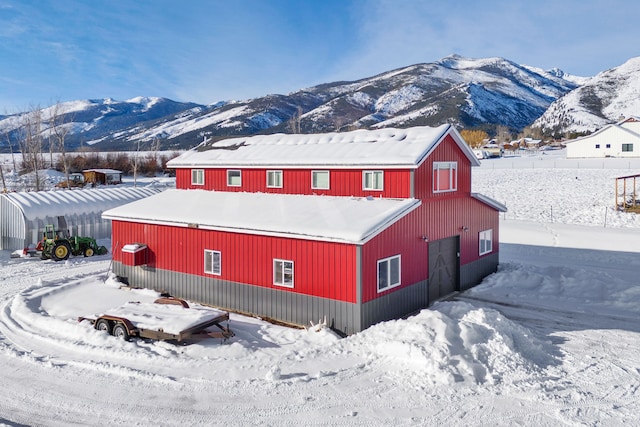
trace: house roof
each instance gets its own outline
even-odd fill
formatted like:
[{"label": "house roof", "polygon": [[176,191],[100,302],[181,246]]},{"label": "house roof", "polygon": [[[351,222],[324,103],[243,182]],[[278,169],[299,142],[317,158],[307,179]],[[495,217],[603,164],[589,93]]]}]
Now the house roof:
[{"label": "house roof", "polygon": [[159,189],[135,187],[119,187],[121,188],[97,189],[86,189],[28,192],[14,192],[0,195],[8,199],[23,212],[26,219],[31,220],[38,218],[61,216],[71,214],[96,213],[158,193]]},{"label": "house roof", "polygon": [[573,144],[579,142],[590,139],[597,136],[603,134],[601,133],[609,132],[613,129],[619,130],[628,134],[628,136],[634,139],[639,139],[640,135],[632,130],[628,128],[621,125],[615,124],[608,124],[595,132],[589,135],[584,136],[565,142],[565,145]]},{"label": "house roof", "polygon": [[103,212],[103,218],[115,220],[207,229],[239,233],[277,236],[302,239],[362,244],[419,206],[421,202],[416,199],[397,199],[276,194],[171,189],[151,197]]},{"label": "house roof", "polygon": [[277,167],[328,167],[354,168],[371,167],[398,168],[417,168],[447,135],[451,136],[474,167],[480,164],[475,155],[452,125],[442,125],[438,127],[416,127],[405,129],[387,128],[376,130],[361,130],[339,133],[313,134],[276,134],[226,139],[212,143],[204,143],[168,162],[167,166],[173,168],[198,167],[242,167],[246,168]]},{"label": "house roof", "polygon": [[123,172],[118,170],[110,169],[85,169],[87,170],[83,170],[83,172],[94,172],[106,174],[123,174]]}]

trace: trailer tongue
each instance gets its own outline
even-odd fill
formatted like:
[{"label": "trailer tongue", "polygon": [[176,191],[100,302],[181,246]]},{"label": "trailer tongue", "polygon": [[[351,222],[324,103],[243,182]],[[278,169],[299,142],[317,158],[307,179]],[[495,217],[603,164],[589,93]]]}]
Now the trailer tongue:
[{"label": "trailer tongue", "polygon": [[125,340],[136,337],[158,340],[169,340],[181,342],[191,338],[206,337],[219,338],[225,340],[235,335],[223,322],[229,322],[229,313],[206,307],[190,307],[186,301],[175,298],[161,298],[152,303],[130,302],[95,317],[78,317],[79,322],[86,320],[92,323],[95,329],[102,330]]}]

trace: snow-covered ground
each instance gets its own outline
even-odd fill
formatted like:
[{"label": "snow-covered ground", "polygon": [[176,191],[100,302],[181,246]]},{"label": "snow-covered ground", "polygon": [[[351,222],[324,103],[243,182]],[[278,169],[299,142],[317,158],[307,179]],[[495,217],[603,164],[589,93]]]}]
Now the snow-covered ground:
[{"label": "snow-covered ground", "polygon": [[501,220],[500,269],[479,286],[404,320],[385,322],[342,340],[320,326],[301,330],[272,325],[257,319],[232,314],[230,325],[237,335],[225,343],[213,339],[181,345],[159,342],[121,341],[76,321],[77,317],[116,307],[128,301],[152,301],[157,295],[150,291],[123,291],[108,274],[110,257],[73,258],[63,263],[33,259],[11,259],[8,252],[0,252],[0,425],[136,425],[140,426],[209,425],[550,425],[631,425],[639,423],[640,403],[640,228],[639,216],[614,211],[614,177],[640,172],[640,161],[569,164],[560,153],[534,157],[487,160],[474,171],[474,190],[493,197],[510,207]]}]

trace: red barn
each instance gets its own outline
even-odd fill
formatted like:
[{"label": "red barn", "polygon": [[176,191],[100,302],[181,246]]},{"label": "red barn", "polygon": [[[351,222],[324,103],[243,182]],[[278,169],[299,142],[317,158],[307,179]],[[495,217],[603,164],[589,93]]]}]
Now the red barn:
[{"label": "red barn", "polygon": [[471,167],[480,163],[452,125],[308,135],[272,135],[235,138],[202,145],[170,161],[168,166],[176,169],[176,189],[107,211],[102,215],[112,221],[113,271],[134,286],[151,288],[219,307],[300,325],[326,318],[331,327],[348,334],[358,332],[377,322],[400,317],[420,309],[453,292],[468,289],[496,270],[498,263],[498,215],[505,207],[486,197],[471,193]]}]

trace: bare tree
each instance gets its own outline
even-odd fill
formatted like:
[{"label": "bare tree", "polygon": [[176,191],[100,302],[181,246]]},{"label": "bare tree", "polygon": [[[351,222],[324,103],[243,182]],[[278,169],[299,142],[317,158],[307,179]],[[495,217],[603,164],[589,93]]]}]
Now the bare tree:
[{"label": "bare tree", "polygon": [[5,130],[4,136],[7,143],[8,144],[12,159],[13,170],[15,174],[17,171],[17,167],[16,163],[14,150],[13,145],[11,140],[11,136],[9,131],[9,127],[8,126]]},{"label": "bare tree", "polygon": [[[12,159],[13,168],[14,174],[16,171],[16,165],[14,152],[10,134],[7,127],[7,130],[5,130],[4,136],[7,143],[8,144]],[[3,168],[0,164],[0,176],[2,180],[3,192],[6,193],[8,192],[4,174]]]},{"label": "bare tree", "polygon": [[42,185],[39,171],[43,165],[42,150],[43,146],[42,125],[42,112],[39,106],[33,108],[22,116],[22,125],[20,131],[21,136],[20,141],[20,146],[23,157],[23,161],[26,171],[34,173],[34,179],[33,186],[36,191],[40,191]]},{"label": "bare tree", "polygon": [[137,147],[135,152],[132,166],[133,170],[134,183],[134,187],[137,187],[137,175],[140,164],[140,140],[138,139],[137,143]]},{"label": "bare tree", "polygon": [[510,142],[511,138],[511,133],[508,127],[503,125],[498,125],[496,128],[496,138],[501,142]]},{"label": "bare tree", "polygon": [[301,106],[297,106],[296,112],[288,121],[288,125],[290,132],[294,134],[298,134],[301,133],[301,124],[302,108]]},{"label": "bare tree", "polygon": [[[55,144],[60,153],[65,176],[65,182],[69,183],[69,166],[66,155],[65,139],[70,130],[70,126],[65,126],[65,122],[73,122],[73,119],[63,113],[61,104],[58,101],[53,108],[49,122],[50,124],[50,129],[55,138]],[[50,142],[50,148],[52,145]]]}]

